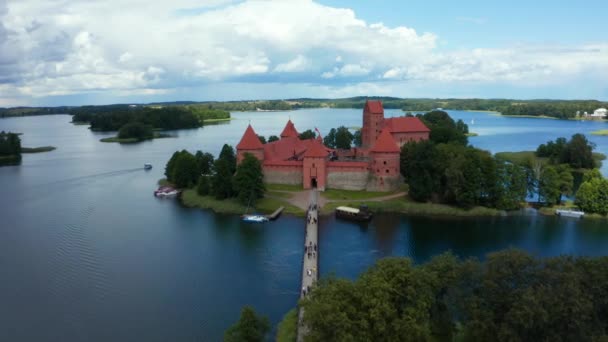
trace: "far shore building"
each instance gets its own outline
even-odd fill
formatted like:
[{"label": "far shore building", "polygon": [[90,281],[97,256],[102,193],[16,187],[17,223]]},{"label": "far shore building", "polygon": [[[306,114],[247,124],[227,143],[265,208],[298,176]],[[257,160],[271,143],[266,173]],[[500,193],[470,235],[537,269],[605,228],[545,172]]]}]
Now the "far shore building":
[{"label": "far shore building", "polygon": [[245,153],[250,153],[262,162],[265,183],[300,185],[305,189],[315,188],[322,190],[329,188],[351,190],[386,191],[396,190],[403,183],[400,171],[400,147],[410,141],[428,140],[430,131],[418,117],[401,117],[385,118],[382,101],[367,101],[363,110],[362,147],[345,150],[332,149],[324,145],[321,137],[302,140],[290,119],[280,135],[280,140],[264,144],[260,142],[256,133],[251,125],[247,127],[243,136],[237,147],[237,163],[241,162]]},{"label": "far shore building", "polygon": [[593,114],[590,115],[591,117],[604,118],[608,115],[608,110],[605,108],[598,108],[600,109],[596,109]]}]

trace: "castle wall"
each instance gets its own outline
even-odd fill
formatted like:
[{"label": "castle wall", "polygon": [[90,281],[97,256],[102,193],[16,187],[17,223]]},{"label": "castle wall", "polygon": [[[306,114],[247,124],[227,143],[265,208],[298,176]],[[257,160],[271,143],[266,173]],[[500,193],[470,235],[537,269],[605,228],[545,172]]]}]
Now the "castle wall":
[{"label": "castle wall", "polygon": [[412,133],[391,133],[392,136],[395,141],[398,145],[400,147],[401,147],[405,144],[410,141],[414,141],[418,142],[419,141],[428,140],[429,136],[429,132],[414,132]]},{"label": "castle wall", "polygon": [[247,153],[251,154],[257,158],[258,160],[263,161],[264,159],[264,153],[263,149],[255,150],[244,150],[241,149],[237,150],[237,164],[240,164],[244,157],[245,153]]},{"label": "castle wall", "polygon": [[303,180],[302,163],[300,162],[294,162],[290,163],[284,162],[278,165],[271,165],[265,164],[263,165],[264,181],[265,183],[278,184],[301,185]]},{"label": "castle wall", "polygon": [[403,179],[400,175],[398,176],[382,176],[370,175],[365,190],[370,191],[383,192],[394,191],[398,190],[403,183]]},{"label": "castle wall", "polygon": [[362,162],[329,162],[327,169],[327,188],[350,190],[365,190],[366,188],[369,176],[368,167],[368,163]]}]

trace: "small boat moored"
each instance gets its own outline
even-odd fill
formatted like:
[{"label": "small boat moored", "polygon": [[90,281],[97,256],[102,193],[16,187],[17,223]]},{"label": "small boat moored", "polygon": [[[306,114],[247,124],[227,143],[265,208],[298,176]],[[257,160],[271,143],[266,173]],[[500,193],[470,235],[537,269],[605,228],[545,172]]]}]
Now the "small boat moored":
[{"label": "small boat moored", "polygon": [[335,212],[336,217],[341,218],[359,221],[370,221],[373,215],[369,210],[367,206],[362,205],[358,208],[359,209],[345,206],[336,207]]},{"label": "small boat moored", "polygon": [[583,218],[585,213],[582,211],[578,211],[570,209],[558,209],[554,212],[558,216],[571,217],[579,218]]},{"label": "small boat moored", "polygon": [[268,221],[268,218],[263,215],[244,215],[243,214],[242,219],[244,222],[255,223],[263,223]]},{"label": "small boat moored", "polygon": [[172,187],[167,186],[163,186],[154,191],[154,196],[159,197],[170,197],[178,195],[180,191]]},{"label": "small boat moored", "polygon": [[153,169],[152,168],[152,164],[148,163],[145,163],[144,165],[144,169],[147,170]]}]

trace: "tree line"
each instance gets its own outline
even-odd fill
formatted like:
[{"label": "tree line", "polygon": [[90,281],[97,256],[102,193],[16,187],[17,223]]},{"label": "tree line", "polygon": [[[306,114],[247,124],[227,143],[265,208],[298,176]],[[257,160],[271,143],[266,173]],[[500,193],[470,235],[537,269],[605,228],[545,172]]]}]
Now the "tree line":
[{"label": "tree line", "polygon": [[250,205],[255,205],[256,201],[264,196],[265,188],[263,181],[262,167],[260,161],[251,154],[246,153],[237,167],[237,160],[234,148],[226,143],[216,160],[212,154],[199,151],[193,154],[185,150],[175,152],[166,164],[165,173],[167,180],[180,188],[190,188],[195,187],[198,194],[202,196],[212,196],[220,200],[236,198],[243,204]]},{"label": "tree line", "polygon": [[417,266],[408,258],[384,258],[354,281],[330,277],[323,279],[300,304],[305,311],[304,319],[309,329],[308,341],[608,341],[608,271],[608,257],[594,258],[563,256],[544,259],[537,259],[519,250],[507,250],[489,254],[484,262],[473,259],[459,260],[450,254],[438,255],[428,262]]},{"label": "tree line", "polygon": [[1,131],[0,134],[0,165],[9,165],[18,164],[21,160],[21,153],[22,149],[21,145],[21,141],[18,134],[9,132]]},{"label": "tree line", "polygon": [[527,192],[527,178],[524,168],[497,159],[488,152],[469,146],[467,137],[468,127],[462,121],[456,122],[444,111],[432,111],[423,115],[417,115],[431,130],[428,141],[410,142],[403,145],[400,156],[401,172],[409,186],[409,194],[412,199],[423,202],[429,201],[454,205],[467,208],[480,205],[500,209],[517,209],[525,200]]}]

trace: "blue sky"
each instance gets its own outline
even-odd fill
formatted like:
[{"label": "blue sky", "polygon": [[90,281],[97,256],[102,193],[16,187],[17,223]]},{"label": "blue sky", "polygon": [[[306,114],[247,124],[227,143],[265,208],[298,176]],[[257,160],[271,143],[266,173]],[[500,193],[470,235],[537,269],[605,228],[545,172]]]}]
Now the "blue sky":
[{"label": "blue sky", "polygon": [[159,1],[150,0],[60,1],[30,0],[0,0],[0,106],[33,105],[70,105],[190,100],[210,100],[273,99],[301,97],[342,97],[368,95],[408,97],[447,97],[589,99],[608,100],[608,36],[606,27],[608,3],[600,1],[521,1],[499,2],[477,1],[343,1],[278,0],[274,1],[187,0]]}]

